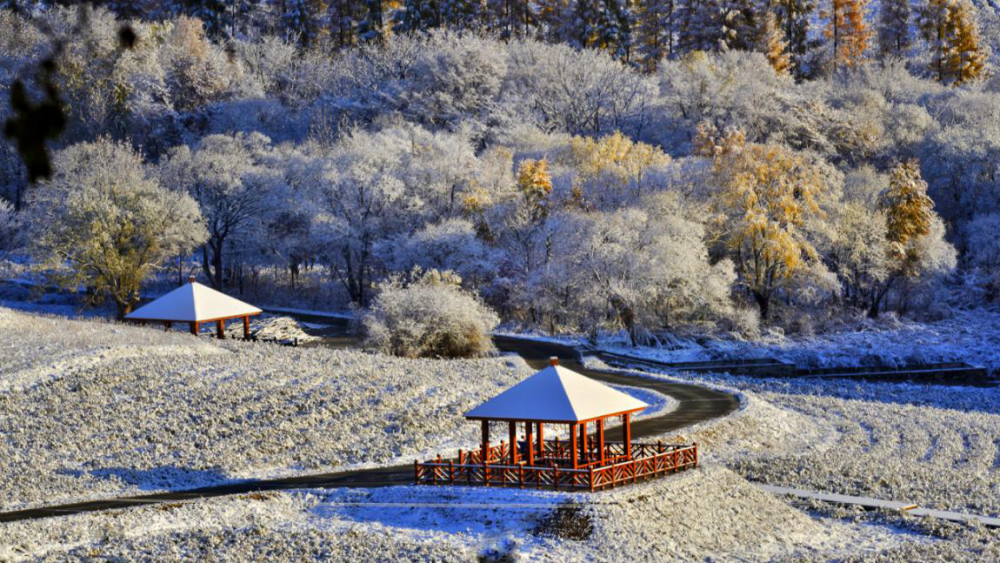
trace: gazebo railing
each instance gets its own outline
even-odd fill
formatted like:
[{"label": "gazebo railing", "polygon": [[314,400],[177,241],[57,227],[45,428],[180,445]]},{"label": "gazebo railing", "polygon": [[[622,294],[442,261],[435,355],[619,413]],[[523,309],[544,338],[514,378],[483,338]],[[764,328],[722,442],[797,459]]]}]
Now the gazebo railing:
[{"label": "gazebo railing", "polygon": [[[605,444],[613,452],[618,445],[622,453],[609,456],[606,451],[605,463],[595,462],[574,469],[569,458],[555,457],[563,455],[562,444],[549,450],[547,442],[544,449],[550,456],[535,460],[534,466],[523,462],[513,465],[509,463],[507,445],[503,444],[490,449],[490,462],[484,464],[479,460],[481,452],[463,453],[458,460],[444,460],[440,458],[427,462],[414,462],[415,482],[419,484],[459,484],[506,487],[527,487],[593,491],[616,486],[696,467],[698,463],[697,445],[632,444],[632,457],[626,457],[623,443]],[[560,464],[555,460],[564,461],[566,465]]]}]

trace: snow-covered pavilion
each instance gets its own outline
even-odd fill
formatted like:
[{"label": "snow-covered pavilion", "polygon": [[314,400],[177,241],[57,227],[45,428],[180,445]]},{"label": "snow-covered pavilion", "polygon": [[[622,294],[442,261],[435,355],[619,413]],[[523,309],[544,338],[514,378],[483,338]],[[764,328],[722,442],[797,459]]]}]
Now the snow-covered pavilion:
[{"label": "snow-covered pavilion", "polygon": [[[632,416],[650,406],[635,397],[561,366],[556,358],[552,358],[549,366],[466,413],[466,419],[480,421],[482,428],[481,447],[477,450],[459,452],[458,460],[414,461],[415,482],[426,484],[478,484],[488,486],[526,486],[597,490],[634,482],[641,478],[653,477],[698,466],[697,444],[676,445],[632,443]],[[509,442],[490,445],[490,422],[507,423]],[[605,433],[608,420],[617,417],[622,419],[622,441],[607,441]],[[568,439],[545,440],[544,432],[553,425],[568,425]]]},{"label": "snow-covered pavilion", "polygon": [[[578,455],[571,455],[573,468],[606,462],[605,431],[606,420],[615,417],[622,417],[625,449],[624,455],[631,457],[631,415],[647,408],[648,404],[627,394],[561,366],[556,358],[552,358],[549,366],[517,384],[465,414],[466,419],[482,421],[482,452],[489,451],[490,421],[507,422],[511,443],[516,443],[518,423],[524,425],[526,440],[523,456],[519,456],[518,448],[510,448],[510,463],[517,464],[520,457],[524,457],[529,465],[534,465],[536,454],[544,456],[544,424],[567,424],[570,431],[570,449]],[[596,426],[596,459],[589,456],[593,448],[588,447],[588,426],[593,422]]]},{"label": "snow-covered pavilion", "polygon": [[261,314],[261,309],[253,306],[196,282],[194,277],[190,277],[189,283],[177,288],[170,292],[126,315],[124,319],[141,322],[163,322],[169,330],[173,323],[188,323],[192,334],[198,335],[201,323],[216,322],[218,338],[225,338],[225,320],[243,319],[244,338],[249,338],[249,317]]}]

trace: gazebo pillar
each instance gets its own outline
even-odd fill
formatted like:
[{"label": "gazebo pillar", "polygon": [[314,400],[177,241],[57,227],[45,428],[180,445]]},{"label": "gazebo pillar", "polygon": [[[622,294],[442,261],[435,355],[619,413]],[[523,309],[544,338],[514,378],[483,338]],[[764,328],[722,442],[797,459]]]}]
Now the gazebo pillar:
[{"label": "gazebo pillar", "polygon": [[533,424],[530,420],[525,423],[525,431],[526,433],[525,437],[526,459],[528,466],[534,466],[534,450],[535,446],[533,438]]},{"label": "gazebo pillar", "polygon": [[220,339],[225,339],[225,320],[217,320],[216,322],[217,338]]},{"label": "gazebo pillar", "polygon": [[543,427],[543,423],[538,421],[537,426],[537,439],[539,456],[544,458],[544,448]]},{"label": "gazebo pillar", "polygon": [[482,435],[481,439],[482,447],[481,460],[484,464],[488,463],[488,455],[490,447],[489,444],[489,421],[484,419],[481,424],[482,424]]},{"label": "gazebo pillar", "polygon": [[199,333],[200,323],[196,321],[194,322],[189,323],[190,327],[190,330],[192,334],[197,336]]},{"label": "gazebo pillar", "polygon": [[577,469],[579,464],[578,445],[578,432],[577,430],[578,424],[572,423],[570,426],[570,436],[571,440],[570,449],[572,460],[572,465],[573,469]]},{"label": "gazebo pillar", "polygon": [[511,465],[517,465],[518,463],[517,431],[516,421],[509,421],[509,440],[510,446],[509,459]]},{"label": "gazebo pillar", "polygon": [[605,420],[602,418],[597,421],[598,434],[599,454],[599,458],[602,465],[605,463]]},{"label": "gazebo pillar", "polygon": [[250,334],[249,325],[249,316],[244,316],[243,319],[243,325],[244,339],[249,339]]},{"label": "gazebo pillar", "polygon": [[580,425],[580,444],[581,442],[580,454],[581,460],[585,463],[589,462],[587,454],[588,448],[587,423],[585,422]]},{"label": "gazebo pillar", "polygon": [[170,321],[165,321],[164,325],[165,327],[165,331],[170,331],[172,327],[172,322]]},{"label": "gazebo pillar", "polygon": [[632,457],[631,434],[631,417],[630,413],[623,414],[623,433],[625,453],[626,457],[630,458]]}]

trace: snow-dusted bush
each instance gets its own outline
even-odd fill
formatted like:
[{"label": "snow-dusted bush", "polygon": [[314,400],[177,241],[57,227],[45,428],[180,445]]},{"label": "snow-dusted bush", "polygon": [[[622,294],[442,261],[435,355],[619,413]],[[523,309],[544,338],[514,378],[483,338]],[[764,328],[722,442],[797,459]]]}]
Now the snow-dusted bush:
[{"label": "snow-dusted bush", "polygon": [[407,285],[397,278],[381,285],[379,294],[362,320],[366,346],[394,355],[406,357],[446,357],[450,358],[483,356],[493,350],[490,334],[499,322],[498,316],[474,295],[461,289],[456,278],[448,272],[442,273],[433,270],[425,273],[414,272],[417,279]]}]

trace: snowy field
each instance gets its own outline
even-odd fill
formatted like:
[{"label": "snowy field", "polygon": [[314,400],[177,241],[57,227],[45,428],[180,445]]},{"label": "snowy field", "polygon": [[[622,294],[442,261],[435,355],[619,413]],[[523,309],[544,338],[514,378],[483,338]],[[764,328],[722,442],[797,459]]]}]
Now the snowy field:
[{"label": "snowy field", "polygon": [[601,347],[621,353],[672,362],[726,359],[773,358],[796,364],[802,367],[851,366],[897,366],[907,364],[952,361],[963,361],[988,368],[992,374],[1000,368],[1000,313],[987,310],[959,311],[950,319],[929,323],[900,320],[889,314],[877,321],[866,319],[852,326],[811,336],[787,337],[777,332],[769,334],[758,341],[738,341],[714,338],[694,340],[679,339],[660,348],[635,348],[612,345]]},{"label": "snowy field", "polygon": [[[360,352],[223,341],[149,328],[26,314],[0,308],[0,488],[0,509],[199,486],[237,479],[324,472],[364,466],[410,463],[414,459],[478,444],[478,425],[465,422],[461,414],[533,372],[516,356],[463,361],[405,360]],[[635,394],[654,405],[653,413],[674,407],[672,399],[638,390]]]},{"label": "snowy field", "polygon": [[[698,470],[636,486],[591,495],[532,491],[402,487],[372,490],[304,491],[235,497],[0,525],[0,559],[64,561],[99,557],[156,560],[187,558],[225,561],[309,559],[472,561],[484,555],[516,554],[523,561],[686,560],[1000,561],[1000,533],[964,526],[931,524],[896,515],[865,515],[821,505],[810,512],[755,488],[756,482],[919,503],[925,507],[1000,516],[1000,390],[816,380],[765,380],[740,377],[683,375],[682,379],[739,392],[742,407],[730,417],[693,427],[667,439],[699,442],[705,464]],[[0,503],[3,509],[206,484],[237,478],[280,475],[409,462],[415,457],[477,443],[477,428],[461,420],[464,410],[531,373],[514,357],[455,362],[404,360],[358,352],[239,343],[107,323],[41,316],[0,309],[0,407]],[[662,412],[676,405],[648,393],[638,395]]]},{"label": "snowy field", "polygon": [[884,526],[845,523],[835,519],[812,517],[757,489],[726,469],[715,465],[627,488],[592,495],[453,487],[404,487],[374,490],[308,491],[236,497],[1,525],[6,551],[0,548],[0,559],[82,560],[88,557],[238,561],[258,560],[473,561],[484,555],[516,555],[517,560],[575,562],[626,560],[651,561],[732,560],[754,561],[800,557],[815,560],[855,555],[874,555],[897,547],[931,544],[931,540]]}]

